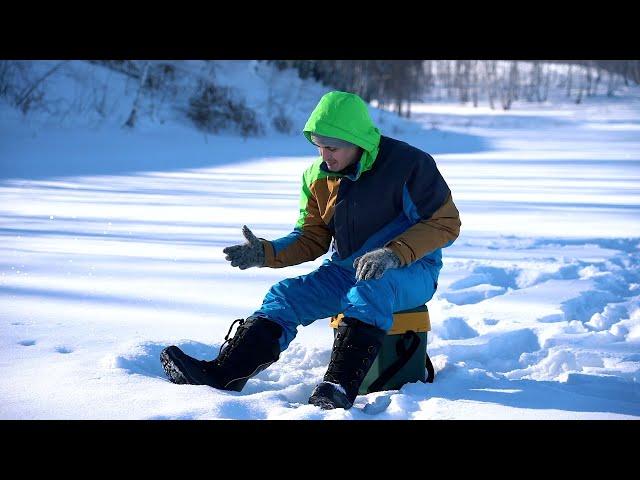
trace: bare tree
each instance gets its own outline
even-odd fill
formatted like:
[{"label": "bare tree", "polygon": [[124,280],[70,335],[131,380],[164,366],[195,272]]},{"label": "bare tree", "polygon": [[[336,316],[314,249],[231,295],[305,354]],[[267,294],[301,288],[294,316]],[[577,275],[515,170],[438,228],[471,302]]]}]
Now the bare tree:
[{"label": "bare tree", "polygon": [[513,101],[517,99],[518,81],[519,76],[518,73],[518,61],[512,61],[509,65],[507,79],[503,82],[501,90],[501,102],[503,110],[510,110]]},{"label": "bare tree", "polygon": [[31,97],[34,92],[45,80],[62,67],[68,61],[66,60],[57,63],[34,82],[30,85],[26,87],[24,91],[20,93],[15,103],[25,113],[28,109],[28,103]]},{"label": "bare tree", "polygon": [[470,68],[472,72],[471,74],[472,92],[472,98],[474,107],[478,107],[479,85],[479,80],[478,61],[475,60],[470,62]]},{"label": "bare tree", "polygon": [[445,84],[448,98],[453,98],[453,92],[454,86],[453,77],[451,73],[451,61],[445,61],[445,68],[444,72],[445,78]]},{"label": "bare tree", "polygon": [[613,97],[616,86],[616,74],[611,71],[608,72],[609,76],[607,90],[607,96],[609,97]]},{"label": "bare tree", "polygon": [[511,89],[511,93],[513,100],[519,100],[519,88],[520,82],[519,65],[518,61],[514,61],[511,66],[510,72],[509,83]]},{"label": "bare tree", "polygon": [[495,108],[494,102],[497,95],[496,90],[497,80],[496,67],[497,61],[486,61],[485,64],[485,70],[486,86],[490,107],[493,111]]},{"label": "bare tree", "polygon": [[576,104],[580,104],[582,100],[583,94],[585,87],[584,83],[584,79],[582,75],[581,74],[578,78],[578,90],[575,101]]},{"label": "bare tree", "polygon": [[463,103],[467,103],[470,101],[471,91],[471,60],[465,60],[459,62],[461,63],[460,76],[461,76],[459,85],[461,90],[460,93],[460,101]]},{"label": "bare tree", "polygon": [[435,63],[430,60],[426,60],[428,61],[423,62],[423,70],[424,76],[423,91],[428,94],[431,93],[435,83],[435,80],[433,70],[433,63]]},{"label": "bare tree", "polygon": [[588,61],[586,67],[586,95],[587,97],[591,97],[593,95],[592,90],[593,81],[592,66],[593,62],[592,61]]},{"label": "bare tree", "polygon": [[123,126],[130,128],[134,128],[137,118],[137,113],[139,109],[140,103],[147,78],[150,64],[151,62],[147,61],[142,64],[142,73],[141,73],[139,86],[137,91],[131,111],[127,120]]},{"label": "bare tree", "polygon": [[566,96],[569,97],[571,96],[572,84],[572,75],[573,65],[569,63],[567,78],[567,83]]},{"label": "bare tree", "polygon": [[603,70],[601,66],[600,66],[598,62],[596,62],[596,76],[594,84],[594,95],[597,95],[597,90],[602,78],[602,74]]},{"label": "bare tree", "polygon": [[540,81],[538,84],[536,95],[538,102],[545,102],[548,97],[550,81],[550,75],[549,71],[545,72],[544,67],[540,64]]},{"label": "bare tree", "polygon": [[523,93],[524,97],[528,102],[532,102],[535,94],[538,87],[539,77],[539,73],[540,61],[532,61],[532,67],[529,73],[528,81],[523,87]]},{"label": "bare tree", "polygon": [[630,73],[631,77],[636,84],[640,84],[640,60],[636,60],[634,61],[630,61],[631,66],[630,67]]},{"label": "bare tree", "polygon": [[441,87],[442,83],[442,68],[443,70],[442,62],[436,61],[434,63],[435,75],[434,84],[436,95],[436,100],[440,100],[442,97],[442,91]]},{"label": "bare tree", "polygon": [[456,60],[454,63],[453,84],[457,92],[458,100],[461,103],[466,103],[467,99],[466,96],[468,92],[467,91],[464,84],[464,77],[465,61],[460,60]]}]

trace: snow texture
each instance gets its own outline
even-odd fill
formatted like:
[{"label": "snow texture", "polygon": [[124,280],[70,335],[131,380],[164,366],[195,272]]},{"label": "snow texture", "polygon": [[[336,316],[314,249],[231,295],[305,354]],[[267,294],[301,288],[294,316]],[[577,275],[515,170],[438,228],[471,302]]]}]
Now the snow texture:
[{"label": "snow texture", "polygon": [[[99,122],[82,108],[62,121],[44,113],[26,116],[0,102],[0,419],[639,419],[640,410],[640,90],[631,87],[614,98],[594,97],[579,105],[560,100],[550,104],[519,104],[507,112],[432,101],[413,105],[412,122],[371,107],[382,133],[405,140],[433,154],[461,212],[462,233],[454,245],[446,249],[438,291],[428,305],[432,322],[428,350],[437,371],[434,384],[410,383],[397,390],[358,396],[352,409],[324,411],[306,402],[314,387],[321,381],[329,361],[333,335],[325,318],[303,329],[279,361],[248,382],[243,392],[223,392],[204,386],[174,385],[166,379],[158,358],[163,347],[174,344],[198,359],[214,359],[232,320],[252,314],[273,282],[310,272],[325,258],[285,269],[234,269],[224,260],[223,247],[242,242],[241,226],[246,223],[258,237],[274,239],[289,233],[298,216],[299,179],[316,154],[300,132],[311,109],[328,88],[252,61],[222,62],[217,78],[246,93],[247,103],[267,118],[267,108],[286,107],[295,127],[292,136],[269,131],[262,137],[245,139],[229,134],[205,135],[165,110],[142,118],[133,132],[121,128],[136,90],[120,75],[104,70],[105,85],[114,92],[107,119]],[[61,100],[82,97],[82,74],[94,66],[72,61],[49,90]]]}]

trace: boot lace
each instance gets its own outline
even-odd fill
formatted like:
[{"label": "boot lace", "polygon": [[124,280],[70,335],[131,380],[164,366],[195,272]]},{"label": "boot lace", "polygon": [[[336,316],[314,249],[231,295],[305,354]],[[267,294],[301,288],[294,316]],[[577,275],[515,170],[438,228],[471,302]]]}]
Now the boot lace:
[{"label": "boot lace", "polygon": [[[233,347],[233,343],[229,343],[228,348],[224,349],[225,344],[226,344],[231,340],[235,340],[237,336],[239,328],[240,329],[246,320],[242,319],[235,319],[232,323],[227,333],[224,338],[224,341],[220,348],[218,357],[215,361],[219,363],[223,362],[224,360],[229,354]],[[236,323],[239,323],[238,329],[236,331],[236,335],[230,339],[229,336],[233,328]]]},{"label": "boot lace", "polygon": [[325,376],[331,379],[347,388],[352,389],[360,385],[373,360],[373,356],[376,351],[375,346],[367,344],[359,345],[353,340],[353,332],[340,333],[333,350],[331,360]]}]

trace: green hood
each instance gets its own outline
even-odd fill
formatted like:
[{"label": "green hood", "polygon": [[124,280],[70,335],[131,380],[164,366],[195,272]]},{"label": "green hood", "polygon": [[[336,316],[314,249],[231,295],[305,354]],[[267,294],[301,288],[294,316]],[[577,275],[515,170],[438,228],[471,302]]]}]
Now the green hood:
[{"label": "green hood", "polygon": [[339,91],[332,91],[323,96],[311,114],[305,125],[303,132],[306,138],[312,143],[311,133],[337,138],[350,142],[361,147],[364,151],[359,163],[356,179],[364,172],[371,169],[377,156],[381,133],[370,118],[367,104],[357,95]]}]

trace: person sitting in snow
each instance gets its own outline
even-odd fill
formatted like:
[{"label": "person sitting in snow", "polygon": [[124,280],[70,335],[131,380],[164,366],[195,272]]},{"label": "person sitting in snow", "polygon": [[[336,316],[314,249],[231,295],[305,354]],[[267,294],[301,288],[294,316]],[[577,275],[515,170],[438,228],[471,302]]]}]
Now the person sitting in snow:
[{"label": "person sitting in snow", "polygon": [[[382,135],[371,119],[366,103],[356,94],[334,91],[324,95],[311,114],[303,130],[305,137],[317,147],[320,155],[303,173],[300,201],[300,215],[293,231],[287,236],[271,241],[256,237],[246,225],[242,229],[246,243],[225,248],[226,259],[241,270],[253,267],[281,268],[313,260],[325,254],[332,246],[332,256],[309,274],[283,280],[270,288],[260,308],[247,318],[234,321],[216,359],[208,361],[194,359],[173,345],[161,351],[161,362],[168,377],[173,383],[207,385],[222,390],[241,391],[249,379],[275,362],[296,336],[297,328],[340,313],[344,316],[335,336],[330,363],[322,382],[312,392],[309,403],[327,409],[351,407],[363,380],[379,351],[384,337],[392,325],[394,312],[424,305],[435,293],[442,264],[441,249],[451,245],[459,235],[461,222],[449,188],[430,155],[404,142]],[[234,338],[228,337],[236,321],[239,325]]]}]

